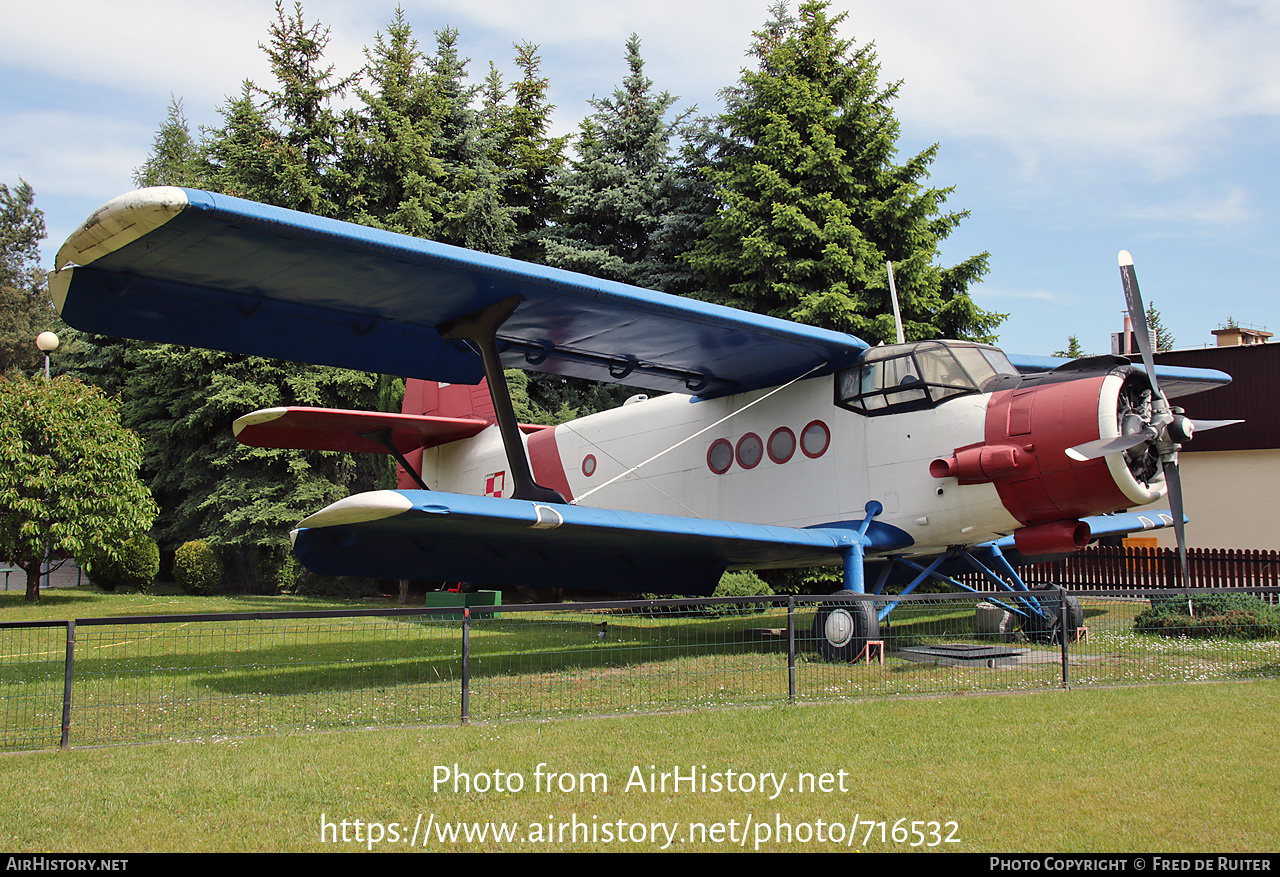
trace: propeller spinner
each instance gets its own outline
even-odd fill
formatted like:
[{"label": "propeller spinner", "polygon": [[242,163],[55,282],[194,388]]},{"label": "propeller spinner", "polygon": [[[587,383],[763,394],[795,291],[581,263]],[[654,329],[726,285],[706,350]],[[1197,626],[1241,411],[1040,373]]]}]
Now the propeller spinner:
[{"label": "propeller spinner", "polygon": [[1121,393],[1117,414],[1120,434],[1116,437],[1087,442],[1065,450],[1068,457],[1082,462],[1123,452],[1126,465],[1137,479],[1148,482],[1155,477],[1157,467],[1162,471],[1170,503],[1184,584],[1189,580],[1185,540],[1182,490],[1176,456],[1182,444],[1190,440],[1196,432],[1242,422],[1241,420],[1195,421],[1185,416],[1184,410],[1170,405],[1158,382],[1147,321],[1131,254],[1123,249],[1119,254],[1119,264],[1126,302],[1146,374],[1146,387],[1140,379],[1127,381]]}]

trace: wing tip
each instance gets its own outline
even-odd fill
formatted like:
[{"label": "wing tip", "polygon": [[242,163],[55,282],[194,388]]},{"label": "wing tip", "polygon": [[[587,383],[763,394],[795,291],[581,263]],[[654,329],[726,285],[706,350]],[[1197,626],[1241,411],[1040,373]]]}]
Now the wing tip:
[{"label": "wing tip", "polygon": [[288,408],[284,407],[261,409],[237,418],[232,425],[233,435],[238,437],[245,428],[274,421],[288,413]]},{"label": "wing tip", "polygon": [[378,490],[354,495],[338,501],[311,515],[299,523],[295,529],[302,529],[368,522],[398,515],[413,508],[413,502],[401,492],[392,490]]},{"label": "wing tip", "polygon": [[98,208],[79,226],[59,249],[55,258],[55,272],[69,265],[86,265],[129,244],[162,226],[191,205],[186,190],[173,186],[160,186],[140,189],[117,196]]}]

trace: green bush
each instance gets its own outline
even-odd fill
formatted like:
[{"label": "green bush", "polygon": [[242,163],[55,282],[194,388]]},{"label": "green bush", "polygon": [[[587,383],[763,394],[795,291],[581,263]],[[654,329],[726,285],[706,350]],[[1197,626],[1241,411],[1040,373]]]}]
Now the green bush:
[{"label": "green bush", "polygon": [[1153,600],[1152,606],[1135,618],[1135,629],[1142,632],[1171,636],[1183,636],[1200,638],[1217,637],[1240,639],[1267,639],[1280,637],[1280,607],[1273,607],[1255,597],[1245,595],[1208,594],[1191,596],[1191,613],[1186,599],[1182,597]]},{"label": "green bush", "polygon": [[186,593],[194,595],[207,595],[215,593],[222,583],[224,572],[223,567],[215,552],[204,540],[195,540],[184,543],[177,549],[174,559],[174,578],[181,589]]},{"label": "green bush", "polygon": [[[754,572],[750,571],[724,572],[712,596],[723,597],[773,596],[776,592]],[[731,604],[709,604],[681,607],[656,607],[653,612],[665,615],[705,615],[715,617],[719,616],[762,612],[769,608],[770,603],[743,602]],[[645,593],[636,596],[641,599],[671,599],[673,595]]]},{"label": "green bush", "polygon": [[116,549],[114,558],[104,547],[90,551],[84,565],[93,583],[105,590],[114,590],[121,587],[133,587],[145,593],[157,576],[160,564],[159,548],[155,540],[144,533],[131,538]]}]

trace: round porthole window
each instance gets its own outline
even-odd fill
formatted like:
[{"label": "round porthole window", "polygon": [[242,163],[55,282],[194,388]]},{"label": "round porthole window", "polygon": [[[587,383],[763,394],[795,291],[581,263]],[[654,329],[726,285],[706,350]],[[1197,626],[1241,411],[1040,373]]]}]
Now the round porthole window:
[{"label": "round porthole window", "polygon": [[796,447],[796,439],[793,431],[786,427],[781,427],[774,430],[769,438],[767,449],[770,459],[775,463],[779,464],[786,463],[794,454]]},{"label": "round porthole window", "polygon": [[597,461],[594,455],[589,454],[583,459],[581,467],[582,474],[586,477],[591,477],[596,470]]},{"label": "round porthole window", "polygon": [[753,433],[748,433],[739,440],[736,449],[736,457],[740,466],[745,469],[751,469],[758,465],[764,454],[764,446],[760,437]]},{"label": "round porthole window", "polygon": [[725,439],[718,439],[709,446],[707,454],[707,462],[710,469],[716,474],[724,474],[731,467],[734,457],[734,449],[732,444]]},{"label": "round porthole window", "polygon": [[800,442],[803,453],[810,458],[816,458],[822,456],[828,448],[830,443],[830,432],[826,424],[819,420],[815,420],[807,425],[802,432]]}]

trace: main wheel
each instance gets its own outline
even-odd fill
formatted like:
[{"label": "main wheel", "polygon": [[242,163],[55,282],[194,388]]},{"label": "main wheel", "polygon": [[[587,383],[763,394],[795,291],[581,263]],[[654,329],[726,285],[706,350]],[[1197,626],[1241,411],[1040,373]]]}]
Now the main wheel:
[{"label": "main wheel", "polygon": [[879,639],[879,624],[873,604],[869,601],[859,601],[840,597],[854,593],[850,590],[836,593],[833,600],[820,605],[813,624],[813,633],[819,653],[828,660],[853,661],[862,653],[868,640]]}]

